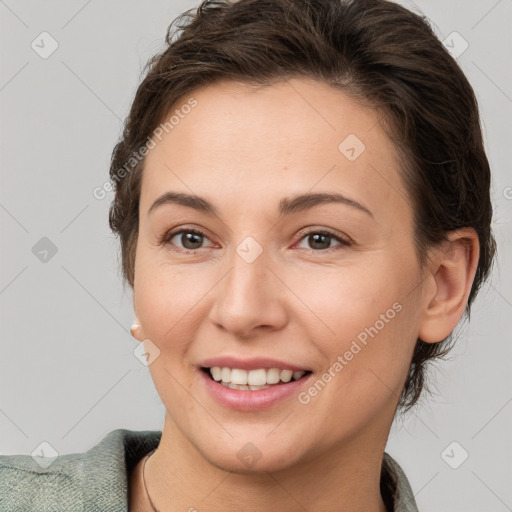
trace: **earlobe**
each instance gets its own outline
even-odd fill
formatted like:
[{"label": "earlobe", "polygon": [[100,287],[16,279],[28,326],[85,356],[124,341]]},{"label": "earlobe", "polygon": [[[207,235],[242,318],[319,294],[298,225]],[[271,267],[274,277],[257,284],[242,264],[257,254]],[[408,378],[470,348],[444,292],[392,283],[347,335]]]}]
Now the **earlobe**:
[{"label": "earlobe", "polygon": [[141,327],[140,322],[137,317],[133,322],[130,328],[130,332],[133,337],[139,341],[141,341],[145,338],[142,335],[142,329]]},{"label": "earlobe", "polygon": [[[131,335],[136,339],[141,342],[144,338],[140,321],[138,317],[136,316],[131,325],[130,330]],[[133,309],[136,315],[135,299],[135,295],[133,292],[132,297],[132,301]]]},{"label": "earlobe", "polygon": [[434,343],[439,342],[449,336],[463,315],[475,276],[479,257],[479,243],[476,231],[472,228],[464,228],[448,233],[448,241],[444,242],[440,250],[436,250],[435,255],[432,259],[432,270],[429,279],[435,285],[428,291],[429,295],[425,297],[425,306],[418,335],[421,340],[428,343]]}]

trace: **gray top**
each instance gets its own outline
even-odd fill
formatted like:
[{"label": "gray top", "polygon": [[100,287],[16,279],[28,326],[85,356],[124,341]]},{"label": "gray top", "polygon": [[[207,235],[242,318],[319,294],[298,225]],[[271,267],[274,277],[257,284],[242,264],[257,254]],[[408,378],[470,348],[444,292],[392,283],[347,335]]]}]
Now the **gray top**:
[{"label": "gray top", "polygon": [[[133,431],[125,429],[118,429],[109,433],[96,445],[84,453],[76,453],[59,456],[46,468],[42,467],[29,455],[0,455],[0,512],[128,512],[128,490],[129,474],[142,457],[158,446],[162,431]],[[418,512],[412,491],[404,472],[389,454],[384,453],[381,485],[394,491],[394,512]]]}]

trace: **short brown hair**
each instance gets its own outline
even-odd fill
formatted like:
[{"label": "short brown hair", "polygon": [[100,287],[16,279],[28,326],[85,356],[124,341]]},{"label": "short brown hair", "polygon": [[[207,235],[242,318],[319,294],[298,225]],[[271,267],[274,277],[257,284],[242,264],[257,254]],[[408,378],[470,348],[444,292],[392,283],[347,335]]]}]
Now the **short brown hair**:
[{"label": "short brown hair", "polygon": [[[198,7],[184,12],[170,24],[166,36],[166,48],[149,61],[126,120],[122,136],[113,151],[109,174],[116,193],[109,211],[110,228],[120,237],[123,276],[133,289],[135,255],[138,232],[139,201],[144,158],[133,158],[176,103],[197,88],[221,81],[233,81],[262,86],[293,77],[313,78],[340,89],[355,99],[380,111],[403,164],[401,172],[411,198],[415,217],[415,243],[419,261],[424,265],[427,248],[446,239],[447,232],[464,227],[472,227],[477,231],[480,247],[478,267],[465,310],[469,318],[471,304],[482,283],[489,274],[496,245],[491,230],[490,170],[483,144],[477,103],[473,89],[461,69],[436,36],[426,19],[388,0],[205,0]],[[440,343],[426,343],[418,339],[399,405],[406,411],[416,403],[425,384],[427,362],[445,355],[451,348],[452,334]]]}]

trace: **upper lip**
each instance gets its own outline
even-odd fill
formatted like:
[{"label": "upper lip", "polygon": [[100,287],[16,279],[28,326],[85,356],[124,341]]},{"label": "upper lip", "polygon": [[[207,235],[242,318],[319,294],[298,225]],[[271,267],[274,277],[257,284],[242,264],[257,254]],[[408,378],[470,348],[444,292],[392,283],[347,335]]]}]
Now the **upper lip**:
[{"label": "upper lip", "polygon": [[257,357],[245,359],[241,359],[230,356],[219,356],[217,357],[209,358],[202,361],[198,366],[211,368],[214,367],[221,367],[234,368],[248,370],[277,368],[282,370],[286,369],[296,371],[312,371],[307,368],[287,362],[265,357]]}]

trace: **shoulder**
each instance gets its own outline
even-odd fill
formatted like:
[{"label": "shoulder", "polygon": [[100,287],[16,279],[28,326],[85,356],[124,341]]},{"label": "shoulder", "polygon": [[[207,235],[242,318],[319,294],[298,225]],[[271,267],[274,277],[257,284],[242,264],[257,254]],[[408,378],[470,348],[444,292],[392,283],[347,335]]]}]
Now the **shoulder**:
[{"label": "shoulder", "polygon": [[152,449],[157,447],[161,437],[161,431],[133,431],[125,429],[117,429],[108,434],[97,444],[85,452],[45,457],[43,452],[30,455],[0,455],[0,512],[45,511],[91,511],[126,510],[128,474],[142,457]]},{"label": "shoulder", "polygon": [[381,476],[381,493],[387,493],[393,506],[393,512],[418,512],[417,506],[411,486],[405,473],[396,460],[391,457],[387,452],[384,452]]}]

